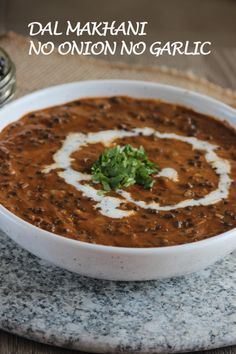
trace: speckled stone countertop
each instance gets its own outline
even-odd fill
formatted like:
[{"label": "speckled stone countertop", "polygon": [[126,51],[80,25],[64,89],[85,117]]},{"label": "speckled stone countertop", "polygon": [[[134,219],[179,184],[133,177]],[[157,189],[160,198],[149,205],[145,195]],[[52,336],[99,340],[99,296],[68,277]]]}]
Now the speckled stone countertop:
[{"label": "speckled stone countertop", "polygon": [[31,255],[21,249],[1,232],[0,239],[0,327],[5,330],[38,341],[80,350],[94,352],[136,352],[140,353],[189,351],[212,348],[236,344],[236,255],[231,255],[219,262],[214,266],[194,275],[170,280],[129,283],[115,282],[88,279],[57,268]]}]

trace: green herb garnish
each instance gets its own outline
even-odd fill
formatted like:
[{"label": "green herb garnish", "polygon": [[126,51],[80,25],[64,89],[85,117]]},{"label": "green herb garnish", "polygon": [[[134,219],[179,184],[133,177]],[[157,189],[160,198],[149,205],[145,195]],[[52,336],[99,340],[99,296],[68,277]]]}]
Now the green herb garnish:
[{"label": "green herb garnish", "polygon": [[92,180],[103,185],[104,192],[108,192],[112,190],[116,190],[136,184],[141,185],[146,189],[150,189],[153,185],[154,182],[151,176],[159,171],[159,168],[152,162],[148,158],[142,145],[139,149],[134,148],[130,145],[126,145],[122,147],[118,145],[112,148],[106,150],[102,153],[97,161],[93,165],[91,170],[92,172]]}]

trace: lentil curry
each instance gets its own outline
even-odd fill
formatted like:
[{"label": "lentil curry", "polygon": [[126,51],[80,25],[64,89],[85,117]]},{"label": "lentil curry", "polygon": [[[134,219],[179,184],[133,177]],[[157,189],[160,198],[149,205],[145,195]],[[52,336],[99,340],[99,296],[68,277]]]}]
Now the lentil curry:
[{"label": "lentil curry", "polygon": [[[236,227],[236,132],[222,122],[184,107],[155,100],[137,99],[126,97],[103,97],[101,98],[87,98],[30,113],[19,120],[7,126],[0,134],[0,203],[13,213],[38,227],[63,236],[90,243],[126,247],[160,247],[188,243],[208,238]],[[140,183],[103,193],[101,184],[93,180],[91,172],[94,164],[106,149],[119,146],[120,152],[127,145],[136,151],[142,147],[149,161],[159,167],[150,188],[144,188]]]}]

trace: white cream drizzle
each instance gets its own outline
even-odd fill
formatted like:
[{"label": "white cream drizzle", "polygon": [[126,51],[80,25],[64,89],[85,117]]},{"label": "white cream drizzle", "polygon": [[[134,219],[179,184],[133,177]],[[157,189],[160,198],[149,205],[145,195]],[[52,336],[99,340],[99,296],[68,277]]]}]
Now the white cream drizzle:
[{"label": "white cream drizzle", "polygon": [[179,178],[178,176],[178,172],[175,169],[171,168],[165,168],[161,170],[156,177],[165,177],[175,182],[178,182]]},{"label": "white cream drizzle", "polygon": [[[147,127],[145,128],[137,128],[130,131],[118,130],[109,130],[85,134],[79,133],[69,133],[63,143],[61,148],[53,155],[54,163],[44,168],[42,172],[47,173],[54,169],[63,169],[63,171],[58,171],[58,175],[64,179],[66,183],[74,186],[77,190],[81,191],[84,196],[96,202],[95,208],[99,210],[102,215],[113,218],[122,218],[134,214],[134,210],[123,210],[119,209],[120,205],[130,202],[144,209],[153,209],[157,211],[168,211],[181,208],[214,204],[227,197],[229,193],[229,189],[232,181],[229,175],[231,168],[229,161],[219,157],[215,151],[218,146],[194,137],[188,137],[171,133],[162,133]],[[202,150],[206,152],[205,156],[206,160],[214,169],[219,177],[218,188],[203,197],[199,199],[188,199],[173,205],[160,206],[157,202],[146,203],[145,201],[140,201],[133,199],[129,192],[122,190],[118,190],[117,193],[121,198],[98,194],[98,190],[87,184],[79,183],[82,181],[90,181],[93,176],[72,169],[71,164],[72,161],[71,154],[76,151],[89,144],[101,143],[108,148],[116,139],[121,138],[139,136],[137,135],[149,136],[153,135],[161,139],[173,139],[191,144],[193,149]],[[178,174],[175,169],[166,167],[155,177],[163,177],[168,178],[174,182],[178,182]]]}]

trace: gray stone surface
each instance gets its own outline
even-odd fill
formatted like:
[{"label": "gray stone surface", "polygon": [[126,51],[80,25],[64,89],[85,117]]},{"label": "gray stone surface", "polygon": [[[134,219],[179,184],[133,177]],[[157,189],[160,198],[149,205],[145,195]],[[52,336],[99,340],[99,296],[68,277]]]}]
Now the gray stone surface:
[{"label": "gray stone surface", "polygon": [[2,233],[0,237],[0,327],[5,330],[35,340],[60,346],[94,352],[137,352],[141,353],[189,351],[212,348],[236,344],[236,255],[231,255],[209,268],[195,275],[162,281],[137,282],[126,283],[94,280],[76,275],[53,266],[31,255],[16,245]]}]

